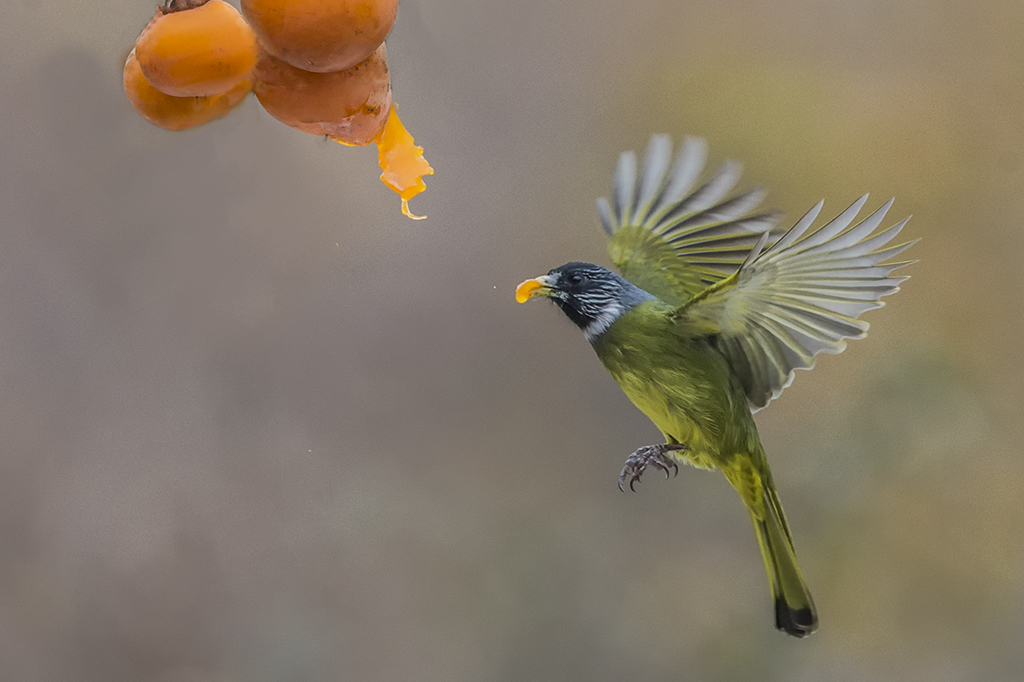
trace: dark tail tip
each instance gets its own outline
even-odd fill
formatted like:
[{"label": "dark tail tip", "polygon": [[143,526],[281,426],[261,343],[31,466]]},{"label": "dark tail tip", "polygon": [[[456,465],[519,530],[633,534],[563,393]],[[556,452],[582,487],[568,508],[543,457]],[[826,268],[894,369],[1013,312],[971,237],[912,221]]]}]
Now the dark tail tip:
[{"label": "dark tail tip", "polygon": [[791,608],[781,596],[775,599],[776,627],[790,635],[799,638],[805,637],[816,631],[818,623],[817,616],[814,610],[806,607],[797,609]]}]

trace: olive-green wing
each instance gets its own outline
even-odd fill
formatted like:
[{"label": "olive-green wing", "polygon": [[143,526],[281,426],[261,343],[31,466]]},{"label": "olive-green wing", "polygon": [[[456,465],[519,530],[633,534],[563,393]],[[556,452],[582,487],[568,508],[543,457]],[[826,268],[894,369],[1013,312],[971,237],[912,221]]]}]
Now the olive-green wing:
[{"label": "olive-green wing", "polygon": [[777,213],[750,215],[764,198],[764,190],[755,189],[731,198],[726,198],[740,178],[741,164],[727,161],[716,174],[703,184],[695,186],[706,161],[707,147],[701,138],[687,137],[673,164],[671,138],[666,135],[654,135],[649,143],[642,169],[638,172],[636,154],[630,151],[621,155],[615,172],[612,201],[602,197],[596,204],[603,227],[610,236],[609,251],[611,258],[624,277],[643,289],[674,305],[682,305],[707,287],[734,273],[763,234],[768,233],[778,220]]},{"label": "olive-green wing", "polygon": [[838,353],[845,349],[845,339],[865,337],[869,324],[857,318],[867,310],[885,305],[880,299],[899,290],[899,284],[908,277],[892,276],[893,271],[913,261],[894,262],[890,260],[916,242],[886,246],[903,228],[908,218],[885,230],[875,233],[892,203],[892,199],[853,227],[849,227],[868,199],[866,194],[826,225],[807,233],[822,207],[821,201],[780,239],[766,249],[767,238],[758,243],[735,274],[692,300],[678,311],[680,317],[716,333],[718,346],[726,355],[743,384],[749,404],[756,411],[778,396],[793,380],[794,370],[812,368],[815,356],[820,352]]}]

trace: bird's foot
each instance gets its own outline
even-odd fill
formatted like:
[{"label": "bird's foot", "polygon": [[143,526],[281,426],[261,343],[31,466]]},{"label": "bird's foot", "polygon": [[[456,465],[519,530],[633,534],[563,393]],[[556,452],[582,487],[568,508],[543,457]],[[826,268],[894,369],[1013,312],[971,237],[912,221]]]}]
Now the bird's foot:
[{"label": "bird's foot", "polygon": [[619,489],[624,491],[624,485],[628,479],[629,489],[635,491],[634,484],[639,481],[647,467],[652,466],[664,472],[667,480],[671,474],[678,474],[678,464],[668,453],[674,451],[688,450],[688,446],[681,444],[659,444],[639,448],[627,458],[620,475],[618,482]]}]

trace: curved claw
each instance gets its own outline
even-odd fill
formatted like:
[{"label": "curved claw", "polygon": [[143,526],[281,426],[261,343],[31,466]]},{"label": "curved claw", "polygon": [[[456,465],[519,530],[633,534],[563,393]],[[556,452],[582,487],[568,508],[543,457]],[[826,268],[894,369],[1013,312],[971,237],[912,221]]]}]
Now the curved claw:
[{"label": "curved claw", "polygon": [[650,461],[649,464],[662,471],[666,474],[666,480],[670,479],[670,470],[668,466],[663,462],[655,459]]},{"label": "curved claw", "polygon": [[619,476],[618,485],[620,491],[625,492],[624,484],[628,476],[632,475],[629,481],[628,485],[631,491],[635,492],[633,485],[639,478],[638,473],[631,466],[629,462],[627,462]]},{"label": "curved claw", "polygon": [[674,458],[668,456],[668,452],[689,450],[686,445],[674,443],[640,447],[627,458],[619,477],[618,484],[619,489],[624,492],[624,485],[628,477],[630,490],[635,492],[635,483],[641,481],[642,475],[647,468],[652,466],[664,472],[667,479],[678,475],[679,467]]}]

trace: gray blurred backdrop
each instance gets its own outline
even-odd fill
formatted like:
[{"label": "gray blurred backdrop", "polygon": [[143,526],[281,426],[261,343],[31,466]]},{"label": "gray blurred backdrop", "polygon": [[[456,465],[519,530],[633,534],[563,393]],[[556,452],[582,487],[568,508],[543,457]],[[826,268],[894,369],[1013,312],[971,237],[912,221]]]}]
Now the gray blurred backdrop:
[{"label": "gray blurred backdrop", "polygon": [[[350,149],[285,128],[250,100],[226,119],[186,133],[162,132],[135,115],[120,89],[123,59],[153,11],[153,1],[12,0],[0,25],[0,675],[11,681],[150,682],[504,682],[560,680],[1010,681],[1024,679],[1024,455],[1021,250],[1024,215],[1024,15],[1018,1],[728,0],[588,2],[404,0],[389,45],[395,99],[437,173],[411,205],[430,219],[411,223],[380,181],[374,149]],[[715,163],[734,157],[747,163],[743,188],[762,184],[790,222],[823,196],[830,216],[867,190],[873,208],[895,194],[892,220],[914,213],[905,235],[921,238],[905,289],[867,317],[873,332],[797,380],[758,420],[821,617],[820,633],[799,642],[774,631],[766,577],[743,505],[721,476],[687,469],[671,482],[646,478],[637,494],[620,494],[614,484],[625,455],[659,437],[605,374],[577,330],[550,305],[516,306],[513,286],[569,259],[607,261],[592,202],[607,191],[618,152],[643,148],[652,131],[705,136]]]}]

